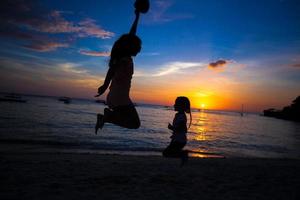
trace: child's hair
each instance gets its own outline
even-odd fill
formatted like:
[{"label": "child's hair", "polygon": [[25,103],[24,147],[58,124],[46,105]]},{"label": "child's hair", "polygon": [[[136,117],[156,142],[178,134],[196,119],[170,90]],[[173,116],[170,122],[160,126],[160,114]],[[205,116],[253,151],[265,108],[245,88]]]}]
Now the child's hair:
[{"label": "child's hair", "polygon": [[109,66],[110,67],[114,66],[118,61],[121,58],[125,56],[131,56],[132,52],[132,48],[133,49],[136,47],[141,46],[141,39],[137,36],[133,34],[123,34],[114,44],[112,48],[110,57]]},{"label": "child's hair", "polygon": [[188,98],[184,96],[180,96],[176,98],[175,104],[177,104],[181,106],[182,106],[183,109],[185,113],[189,113],[190,115],[190,121],[188,129],[189,128],[190,128],[192,120],[191,110],[190,106],[190,102]]}]

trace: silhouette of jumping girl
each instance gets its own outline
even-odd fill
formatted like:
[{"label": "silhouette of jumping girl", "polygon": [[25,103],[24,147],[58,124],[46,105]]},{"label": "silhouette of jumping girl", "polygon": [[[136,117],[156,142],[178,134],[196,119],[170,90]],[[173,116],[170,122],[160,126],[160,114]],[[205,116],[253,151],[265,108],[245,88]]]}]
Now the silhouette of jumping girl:
[{"label": "silhouette of jumping girl", "polygon": [[184,151],[183,149],[187,142],[187,118],[185,113],[189,113],[190,115],[190,122],[189,127],[190,127],[192,119],[190,107],[190,102],[188,98],[183,96],[181,96],[176,98],[174,106],[174,110],[178,112],[176,113],[172,124],[169,123],[168,128],[173,131],[172,132],[171,141],[167,148],[163,151],[163,156],[166,157],[177,157],[181,158],[181,167],[187,161],[188,157],[188,153],[185,149]]},{"label": "silhouette of jumping girl", "polygon": [[132,57],[137,55],[140,52],[142,43],[140,39],[136,34],[137,27],[139,18],[140,12],[144,13],[148,11],[149,7],[149,3],[148,0],[137,0],[135,3],[135,14],[136,16],[131,28],[129,34],[125,34],[120,37],[114,44],[111,51],[110,59],[109,64],[109,68],[105,78],[103,85],[98,88],[98,95],[95,97],[102,95],[106,90],[109,86],[109,92],[107,96],[106,103],[109,107],[104,109],[104,114],[97,114],[97,122],[95,128],[95,132],[97,135],[98,128],[102,129],[103,125],[106,123],[112,123],[117,125],[123,127],[131,129],[136,129],[140,127],[140,120],[137,112],[134,105],[131,100],[129,94],[130,93],[131,81],[134,71],[134,66]]}]

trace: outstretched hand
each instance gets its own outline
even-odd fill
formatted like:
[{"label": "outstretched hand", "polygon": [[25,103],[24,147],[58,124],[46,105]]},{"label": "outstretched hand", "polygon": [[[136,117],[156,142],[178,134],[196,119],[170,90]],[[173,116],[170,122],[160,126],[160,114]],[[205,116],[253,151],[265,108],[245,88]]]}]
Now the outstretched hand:
[{"label": "outstretched hand", "polygon": [[168,129],[173,130],[173,126],[169,123],[168,125]]},{"label": "outstretched hand", "polygon": [[98,88],[98,94],[94,96],[96,97],[100,97],[98,96],[102,95],[106,90],[108,88],[103,85]]}]

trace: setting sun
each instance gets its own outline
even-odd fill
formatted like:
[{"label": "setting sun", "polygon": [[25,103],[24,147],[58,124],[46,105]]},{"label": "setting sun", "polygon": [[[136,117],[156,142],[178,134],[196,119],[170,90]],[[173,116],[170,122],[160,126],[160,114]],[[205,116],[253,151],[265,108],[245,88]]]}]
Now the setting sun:
[{"label": "setting sun", "polygon": [[201,108],[205,108],[205,104],[202,103],[201,106]]}]

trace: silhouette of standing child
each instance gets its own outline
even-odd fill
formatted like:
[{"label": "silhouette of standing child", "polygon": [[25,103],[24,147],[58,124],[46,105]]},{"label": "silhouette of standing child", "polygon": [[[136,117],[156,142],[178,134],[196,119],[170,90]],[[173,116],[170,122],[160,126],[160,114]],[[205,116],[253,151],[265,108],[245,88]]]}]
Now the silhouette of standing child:
[{"label": "silhouette of standing child", "polygon": [[174,110],[178,112],[176,113],[172,124],[169,123],[168,128],[173,131],[172,132],[171,141],[167,148],[163,151],[163,156],[166,157],[177,157],[181,158],[181,167],[187,161],[188,157],[188,153],[185,149],[184,151],[183,149],[187,142],[187,118],[185,113],[190,113],[190,123],[189,127],[191,124],[191,120],[192,118],[190,108],[190,102],[188,98],[183,96],[179,96],[181,97],[177,97],[175,102],[174,109]]},{"label": "silhouette of standing child", "polygon": [[140,127],[140,120],[137,112],[134,105],[131,100],[129,96],[131,84],[131,80],[134,72],[134,66],[133,62],[132,57],[137,55],[140,52],[142,43],[140,39],[136,34],[137,26],[140,14],[138,10],[135,11],[136,16],[135,20],[132,26],[129,34],[125,34],[120,37],[114,44],[111,51],[110,59],[109,64],[109,68],[104,81],[103,85],[98,88],[98,95],[95,97],[102,95],[110,85],[109,92],[107,96],[106,103],[109,107],[104,109],[104,114],[97,114],[97,122],[95,128],[95,132],[97,135],[98,128],[102,129],[103,125],[106,123],[112,123],[117,125],[123,127],[131,129],[136,129]]}]

